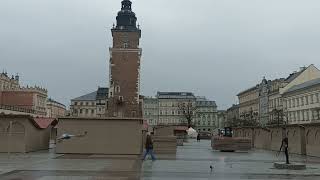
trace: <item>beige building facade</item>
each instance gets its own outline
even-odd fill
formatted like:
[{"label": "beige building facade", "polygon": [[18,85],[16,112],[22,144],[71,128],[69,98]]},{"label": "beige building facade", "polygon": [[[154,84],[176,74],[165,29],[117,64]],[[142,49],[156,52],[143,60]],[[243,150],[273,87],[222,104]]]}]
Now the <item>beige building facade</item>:
[{"label": "beige building facade", "polygon": [[153,128],[153,127],[157,126],[159,117],[159,106],[158,99],[154,97],[144,97],[143,100],[143,119],[146,120],[149,126],[149,127]]},{"label": "beige building facade", "polygon": [[287,85],[289,81],[288,79],[290,79],[290,75],[289,78],[285,79],[284,78],[273,80],[271,83],[270,91],[268,95],[268,107],[269,105],[268,112],[268,124],[272,124],[277,123],[278,116],[277,112],[279,112],[280,113],[283,109],[283,99],[281,95],[280,94],[279,90]]},{"label": "beige building facade", "polygon": [[227,109],[226,114],[226,124],[224,124],[228,127],[230,127],[237,126],[239,122],[238,122],[240,118],[239,115],[239,106],[238,104],[234,104],[229,108]]},{"label": "beige building facade", "polygon": [[214,130],[215,129],[219,128],[218,114],[217,107],[215,101],[211,101],[207,99],[204,97],[197,97],[196,101],[195,127],[194,129],[198,131],[196,132],[201,132],[212,133]]},{"label": "beige building facade", "polygon": [[[245,120],[253,123],[246,124],[248,125],[261,125],[261,126],[286,123],[286,119],[290,118],[288,112],[289,111],[293,111],[292,109],[288,109],[284,105],[283,94],[287,92],[291,88],[315,79],[320,78],[320,71],[313,64],[307,67],[301,67],[299,71],[292,72],[287,78],[282,78],[268,81],[264,78],[261,83],[238,94],[239,104],[239,115],[240,121]],[[295,102],[296,104],[300,102]]]},{"label": "beige building facade", "polygon": [[65,105],[54,100],[50,98],[47,101],[46,105],[47,113],[47,117],[53,118],[57,118],[66,116],[66,107]]},{"label": "beige building facade", "polygon": [[250,88],[246,90],[241,92],[237,95],[239,100],[239,118],[242,120],[246,120],[249,122],[254,122],[254,123],[258,122],[259,112],[259,92],[258,85],[255,86]]},{"label": "beige building facade", "polygon": [[99,87],[98,90],[88,94],[72,99],[71,102],[70,108],[71,116],[78,117],[105,117],[105,111],[107,104],[108,88],[105,88]]},{"label": "beige building facade", "polygon": [[284,105],[286,112],[287,120],[289,124],[297,124],[316,123],[320,123],[320,78],[319,78],[297,85],[293,86],[283,93]]},{"label": "beige building facade", "polygon": [[[196,105],[196,98],[193,93],[187,92],[158,92],[157,95],[159,111],[159,114],[158,125],[176,125],[187,124],[187,120],[182,108],[180,106],[183,104],[187,105],[190,104],[190,107],[195,109]],[[195,115],[195,111],[192,111],[192,114]]]}]

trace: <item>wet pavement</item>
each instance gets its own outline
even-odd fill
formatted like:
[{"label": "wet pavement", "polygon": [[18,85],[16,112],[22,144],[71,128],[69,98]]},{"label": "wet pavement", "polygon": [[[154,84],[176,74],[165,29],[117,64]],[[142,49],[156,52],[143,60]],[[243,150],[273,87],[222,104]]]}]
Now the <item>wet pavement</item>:
[{"label": "wet pavement", "polygon": [[[80,180],[136,180],[140,179],[145,180],[189,180],[216,179],[220,180],[255,179],[259,180],[266,179],[294,179],[307,180],[320,179],[320,158],[291,155],[291,161],[307,164],[307,170],[278,170],[273,168],[273,162],[284,161],[284,155],[279,155],[275,152],[257,150],[246,153],[212,151],[210,147],[210,141],[202,141],[198,143],[193,140],[189,140],[183,147],[179,147],[176,155],[157,155],[158,160],[153,162],[152,160],[141,161],[139,156],[115,156],[93,155],[57,155],[52,152],[45,151],[25,154],[11,154],[10,157],[6,153],[0,154],[0,180]],[[213,171],[210,170],[209,166],[213,166]]]}]

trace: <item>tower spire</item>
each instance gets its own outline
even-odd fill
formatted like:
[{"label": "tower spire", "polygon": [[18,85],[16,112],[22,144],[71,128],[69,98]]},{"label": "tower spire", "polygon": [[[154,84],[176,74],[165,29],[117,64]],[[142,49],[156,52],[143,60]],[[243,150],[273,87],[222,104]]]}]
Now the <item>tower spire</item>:
[{"label": "tower spire", "polygon": [[123,0],[122,3],[121,11],[122,10],[130,10],[131,12],[131,8],[132,2],[129,0]]},{"label": "tower spire", "polygon": [[119,11],[116,20],[117,18],[117,24],[115,28],[115,29],[126,30],[137,30],[136,22],[137,20],[135,13],[132,10],[132,2],[129,0],[123,0],[121,3],[121,10]]}]

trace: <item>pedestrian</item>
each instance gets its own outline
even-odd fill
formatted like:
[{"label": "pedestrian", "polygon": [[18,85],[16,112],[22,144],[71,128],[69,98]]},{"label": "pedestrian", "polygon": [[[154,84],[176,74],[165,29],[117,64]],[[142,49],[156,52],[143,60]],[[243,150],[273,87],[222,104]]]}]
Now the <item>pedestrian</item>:
[{"label": "pedestrian", "polygon": [[143,155],[143,159],[144,161],[146,157],[149,153],[153,161],[157,160],[156,159],[153,153],[153,143],[152,138],[149,132],[146,137],[145,150],[144,157]]},{"label": "pedestrian", "polygon": [[280,153],[283,148],[284,150],[284,151],[286,159],[286,164],[289,164],[289,160],[288,149],[288,137],[285,137],[282,141],[281,146],[279,151]]},{"label": "pedestrian", "polygon": [[200,142],[200,133],[198,133],[197,136],[197,142]]}]

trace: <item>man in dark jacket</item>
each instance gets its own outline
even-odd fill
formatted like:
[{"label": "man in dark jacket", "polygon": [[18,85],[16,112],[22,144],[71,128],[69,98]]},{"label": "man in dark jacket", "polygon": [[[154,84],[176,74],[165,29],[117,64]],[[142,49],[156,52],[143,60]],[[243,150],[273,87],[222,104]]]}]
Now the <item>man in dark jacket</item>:
[{"label": "man in dark jacket", "polygon": [[198,132],[197,137],[197,142],[200,142],[200,138],[201,140],[200,135]]},{"label": "man in dark jacket", "polygon": [[279,152],[283,149],[284,149],[284,151],[286,158],[286,164],[289,164],[289,160],[288,149],[288,137],[285,137],[282,141],[282,142]]},{"label": "man in dark jacket", "polygon": [[153,142],[150,134],[147,134],[145,146],[145,150],[146,148],[143,158],[144,161],[146,157],[148,154],[150,154],[153,161],[156,160],[156,159],[153,153]]}]

